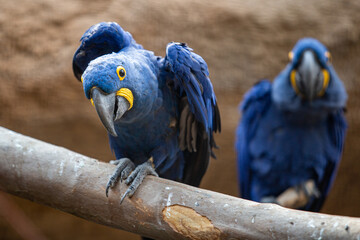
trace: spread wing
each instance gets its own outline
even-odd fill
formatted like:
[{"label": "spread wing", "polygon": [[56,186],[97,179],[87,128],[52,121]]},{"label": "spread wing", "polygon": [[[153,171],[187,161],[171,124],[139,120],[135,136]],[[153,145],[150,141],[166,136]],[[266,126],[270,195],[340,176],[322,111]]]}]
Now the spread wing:
[{"label": "spread wing", "polygon": [[122,49],[126,47],[131,45],[137,48],[142,48],[142,46],[136,43],[129,32],[124,31],[117,23],[113,22],[101,22],[101,23],[94,25],[87,30],[83,35],[81,39],[81,44],[75,53],[73,59],[73,71],[76,78],[80,81],[82,73],[84,72],[88,65],[90,61],[100,56],[114,52],[118,52]]},{"label": "spread wing", "polygon": [[264,112],[269,106],[271,102],[271,84],[268,80],[263,80],[258,83],[251,89],[247,92],[241,105],[240,109],[242,116],[241,120],[237,129],[236,138],[236,143],[235,147],[237,152],[238,178],[240,185],[241,197],[246,199],[250,199],[250,195],[251,191],[250,186],[250,157],[249,148],[248,144],[255,134],[257,128],[260,120]]},{"label": "spread wing", "polygon": [[181,100],[179,105],[180,111],[180,115],[178,119],[180,130],[179,139],[180,147],[184,152],[186,163],[184,174],[183,182],[191,185],[198,186],[207,168],[210,156],[212,153],[212,148],[216,146],[213,137],[213,132],[221,131],[220,115],[212,85],[209,78],[209,74],[206,62],[198,55],[192,52],[192,49],[183,43],[169,43],[166,50],[166,55],[164,64],[168,77],[168,83],[178,95]]}]

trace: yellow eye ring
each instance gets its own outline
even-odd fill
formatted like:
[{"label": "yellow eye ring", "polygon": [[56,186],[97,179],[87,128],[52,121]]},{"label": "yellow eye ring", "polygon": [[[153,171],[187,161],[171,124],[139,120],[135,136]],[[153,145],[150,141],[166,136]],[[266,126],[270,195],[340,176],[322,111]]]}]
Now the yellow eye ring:
[{"label": "yellow eye ring", "polygon": [[118,76],[120,80],[120,81],[124,80],[124,79],[126,76],[126,71],[124,67],[122,66],[118,66],[116,70]]},{"label": "yellow eye ring", "polygon": [[288,54],[289,61],[291,62],[293,59],[294,54],[293,53],[291,50]]},{"label": "yellow eye ring", "polygon": [[329,51],[326,51],[325,54],[326,57],[328,62],[331,63],[332,61],[332,57]]}]

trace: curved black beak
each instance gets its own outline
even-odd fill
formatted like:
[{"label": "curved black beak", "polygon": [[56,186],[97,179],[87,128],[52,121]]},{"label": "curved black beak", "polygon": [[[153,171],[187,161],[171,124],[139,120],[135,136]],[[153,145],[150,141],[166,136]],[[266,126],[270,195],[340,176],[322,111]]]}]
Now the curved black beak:
[{"label": "curved black beak", "polygon": [[123,115],[129,108],[130,104],[124,97],[120,96],[116,96],[116,92],[110,94],[106,94],[98,88],[94,87],[91,91],[91,96],[96,110],[103,124],[107,130],[112,136],[117,137],[117,134],[115,128],[114,122],[119,120]]},{"label": "curved black beak", "polygon": [[296,86],[301,95],[306,99],[310,100],[310,101],[314,99],[318,96],[324,91],[325,91],[324,78],[323,70],[317,60],[314,52],[310,50],[305,50],[296,71],[295,80]]}]

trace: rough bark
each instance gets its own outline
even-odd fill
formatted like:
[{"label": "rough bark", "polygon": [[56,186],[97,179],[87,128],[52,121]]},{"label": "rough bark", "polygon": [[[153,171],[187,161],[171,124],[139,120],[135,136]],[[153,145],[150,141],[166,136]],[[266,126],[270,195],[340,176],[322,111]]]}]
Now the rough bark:
[{"label": "rough bark", "polygon": [[39,203],[47,205],[97,223],[121,229],[157,239],[331,239],[360,239],[360,219],[356,218],[337,216],[293,210],[284,208],[273,204],[261,204],[202,189],[196,188],[164,179],[148,176],[133,197],[124,201],[122,205],[119,204],[121,194],[127,189],[123,182],[110,191],[109,199],[105,195],[105,187],[108,179],[115,167],[62,148],[18,134],[4,128],[0,128],[0,184],[4,191]]}]

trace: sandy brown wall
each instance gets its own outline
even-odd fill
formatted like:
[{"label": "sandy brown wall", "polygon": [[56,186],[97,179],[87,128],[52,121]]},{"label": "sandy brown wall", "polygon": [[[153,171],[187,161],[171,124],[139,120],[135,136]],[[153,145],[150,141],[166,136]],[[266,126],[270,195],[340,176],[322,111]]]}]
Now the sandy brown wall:
[{"label": "sandy brown wall", "polygon": [[[84,31],[92,25],[101,21],[116,21],[126,30],[132,33],[137,42],[159,55],[164,55],[166,44],[171,41],[186,42],[208,62],[211,77],[219,102],[223,124],[223,133],[216,136],[217,142],[221,147],[217,152],[218,160],[212,161],[201,187],[236,196],[238,192],[236,181],[234,143],[234,133],[239,117],[237,106],[246,90],[260,78],[273,79],[287,63],[287,53],[299,38],[306,36],[315,37],[327,45],[332,53],[334,66],[349,92],[348,113],[349,128],[344,156],[336,181],[322,212],[360,217],[360,146],[360,79],[360,1],[315,1],[307,0],[292,2],[284,0],[274,1],[255,0],[241,1],[167,1],[163,0],[151,1],[117,0],[92,1],[70,0],[59,1],[51,0],[1,1],[0,15],[0,125],[11,129],[76,151],[86,155],[107,161],[113,158],[109,149],[105,132],[93,108],[85,98],[80,84],[72,75],[72,56]],[[13,198],[40,229],[50,239],[108,239],[116,237],[122,239],[138,239],[134,235],[94,224],[55,210],[19,199]],[[19,239],[19,237],[0,216],[0,239]]]}]

